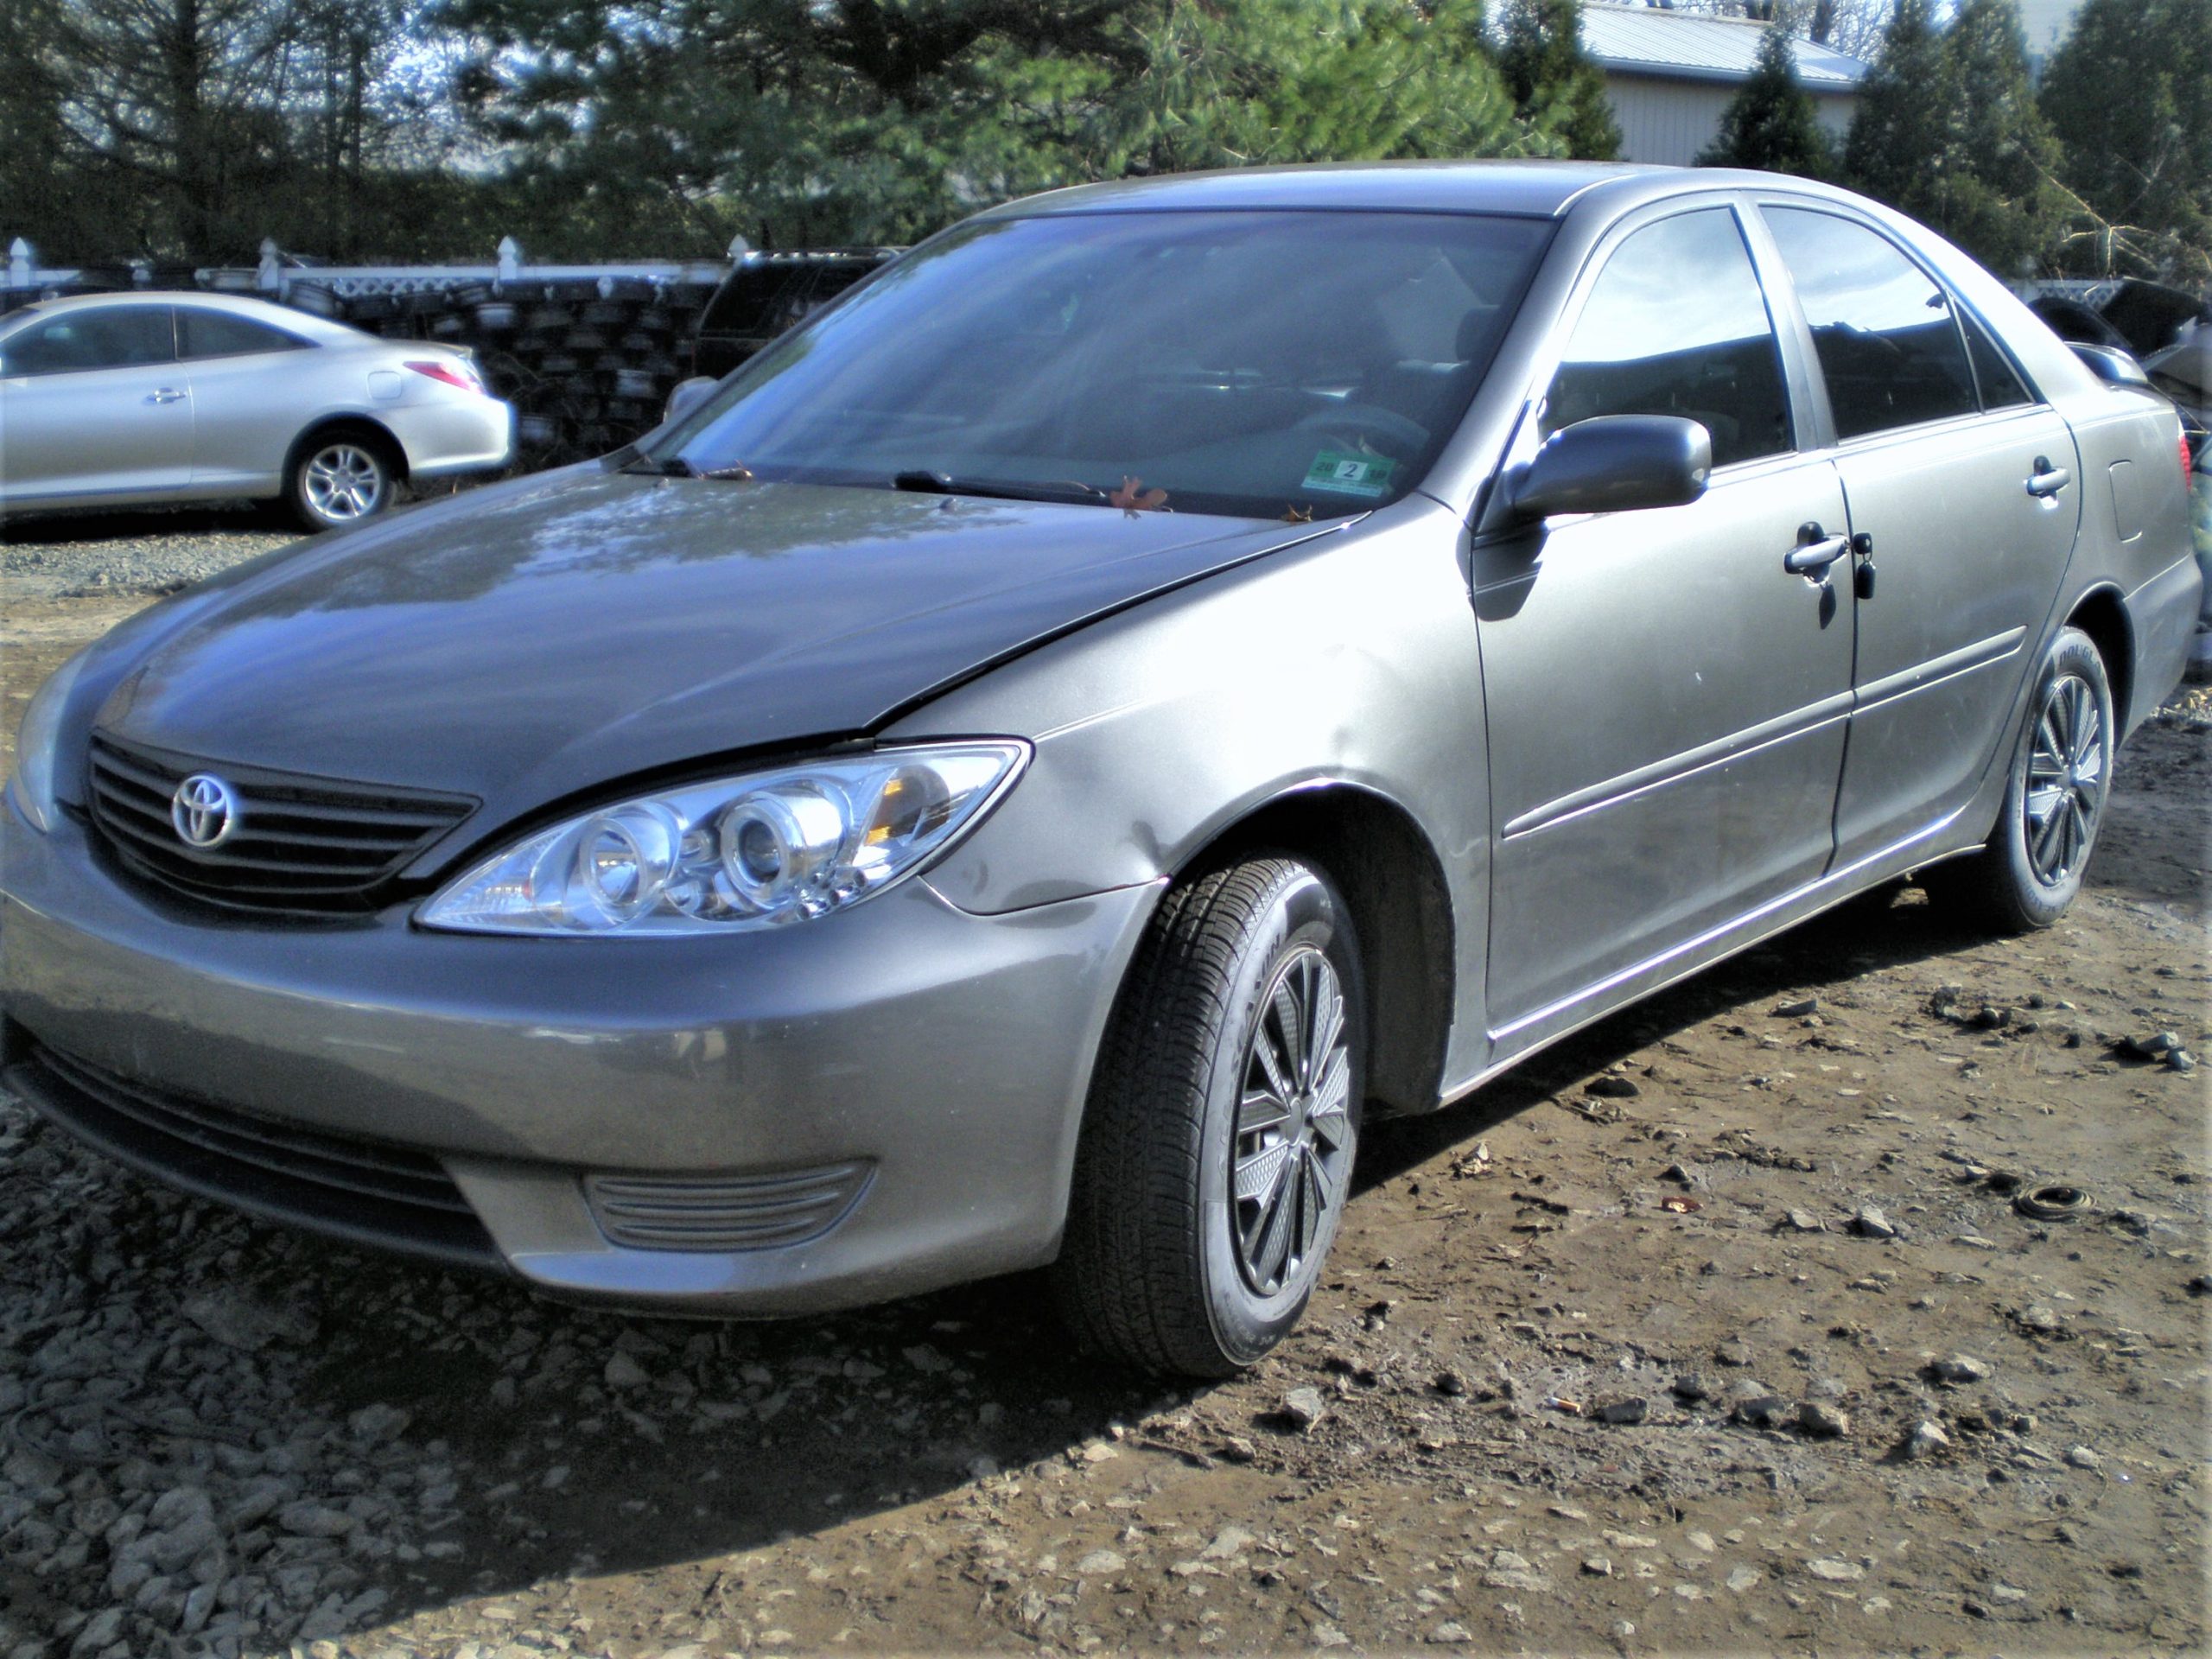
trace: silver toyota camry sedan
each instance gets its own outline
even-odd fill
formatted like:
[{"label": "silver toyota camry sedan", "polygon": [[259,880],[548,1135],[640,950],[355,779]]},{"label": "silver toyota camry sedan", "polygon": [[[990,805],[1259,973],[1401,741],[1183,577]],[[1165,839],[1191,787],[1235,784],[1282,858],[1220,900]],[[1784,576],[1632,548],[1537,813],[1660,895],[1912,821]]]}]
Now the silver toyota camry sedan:
[{"label": "silver toyota camry sedan", "polygon": [[404,483],[500,468],[512,454],[512,410],[487,391],[467,353],[424,341],[391,341],[262,301],[209,294],[148,292],[87,296],[36,303],[0,318],[0,512],[241,499],[281,500],[309,531],[351,524],[385,511]]},{"label": "silver toyota camry sedan", "polygon": [[1306,1305],[1350,1195],[1363,1114],[1427,1112],[1594,1019],[1860,891],[1914,873],[1999,928],[2049,924],[2076,895],[2124,739],[2177,681],[2197,607],[2174,411],[2155,396],[2098,378],[1989,275],[1917,226],[1842,191],[1767,175],[1552,163],[1262,170],[1084,188],[990,210],[899,257],[635,447],[249,564],[136,617],[57,673],[26,715],[2,876],[7,1084],[83,1140],[177,1185],[346,1239],[510,1273],[554,1294],[702,1313],[798,1313],[1047,1264],[1077,1333],[1106,1354],[1160,1371],[1219,1376],[1266,1354]]}]

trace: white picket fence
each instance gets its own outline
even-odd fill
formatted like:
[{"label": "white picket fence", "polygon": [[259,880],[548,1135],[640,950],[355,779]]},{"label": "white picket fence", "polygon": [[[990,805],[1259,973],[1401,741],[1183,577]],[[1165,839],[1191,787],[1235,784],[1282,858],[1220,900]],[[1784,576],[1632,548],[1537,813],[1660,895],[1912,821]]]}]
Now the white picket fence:
[{"label": "white picket fence", "polygon": [[[195,285],[203,289],[259,294],[285,303],[296,287],[310,286],[340,298],[436,292],[474,282],[505,290],[537,284],[569,285],[642,281],[656,286],[696,285],[713,287],[738,263],[760,258],[741,236],[733,241],[724,259],[572,264],[531,264],[514,237],[502,238],[492,263],[480,264],[339,266],[315,264],[286,256],[272,239],[264,241],[256,267],[202,267],[193,273]],[[79,285],[87,279],[85,270],[44,267],[25,238],[17,236],[10,245],[3,283],[10,298]],[[151,288],[155,279],[151,264],[138,261],[129,267],[135,287]]]}]

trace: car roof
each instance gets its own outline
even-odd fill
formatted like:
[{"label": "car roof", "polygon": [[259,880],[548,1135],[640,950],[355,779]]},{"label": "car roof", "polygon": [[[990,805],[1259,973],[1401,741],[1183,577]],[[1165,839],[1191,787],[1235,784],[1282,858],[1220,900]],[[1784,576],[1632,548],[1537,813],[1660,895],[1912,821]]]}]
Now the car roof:
[{"label": "car roof", "polygon": [[1646,164],[1532,160],[1506,161],[1429,161],[1326,163],[1230,169],[1078,186],[1005,204],[982,218],[1066,212],[1260,208],[1475,213],[1558,218],[1591,193],[1612,186],[1640,196],[1697,189],[1801,182],[1761,174]]},{"label": "car roof", "polygon": [[[95,306],[183,305],[243,316],[309,338],[329,341],[359,340],[371,337],[353,327],[257,298],[197,290],[137,289],[88,293],[35,302],[36,315],[45,318]],[[11,321],[34,308],[25,306],[8,314],[4,321]]]}]

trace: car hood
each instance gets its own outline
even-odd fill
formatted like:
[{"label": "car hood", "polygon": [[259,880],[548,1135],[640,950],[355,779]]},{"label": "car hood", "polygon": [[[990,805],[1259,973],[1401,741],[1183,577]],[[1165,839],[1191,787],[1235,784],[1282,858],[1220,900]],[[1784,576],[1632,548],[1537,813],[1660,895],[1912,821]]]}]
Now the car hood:
[{"label": "car hood", "polygon": [[194,596],[108,698],[97,723],[119,738],[215,761],[461,792],[512,813],[630,774],[745,749],[867,731],[893,713],[1007,655],[1134,601],[1311,535],[1325,527],[802,484],[653,478],[587,469],[504,486],[329,537]]}]

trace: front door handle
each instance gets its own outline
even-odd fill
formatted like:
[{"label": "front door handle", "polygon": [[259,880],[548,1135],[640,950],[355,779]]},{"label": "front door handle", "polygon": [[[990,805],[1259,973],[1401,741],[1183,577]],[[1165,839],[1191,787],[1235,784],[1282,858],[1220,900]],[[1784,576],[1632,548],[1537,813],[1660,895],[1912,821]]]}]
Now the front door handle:
[{"label": "front door handle", "polygon": [[2051,499],[2071,482],[2070,472],[2063,467],[2053,467],[2046,456],[2037,456],[2034,464],[2034,472],[2026,481],[2025,487],[2029,495],[2041,499]]},{"label": "front door handle", "polygon": [[1783,567],[1787,573],[1802,575],[1819,585],[1827,585],[1829,567],[1851,551],[1851,540],[1847,535],[1826,535],[1818,523],[1808,523],[1800,527],[1797,546],[1784,556]]},{"label": "front door handle", "polygon": [[161,388],[148,395],[144,401],[155,404],[166,404],[183,399],[188,394],[182,391],[168,388]]}]

